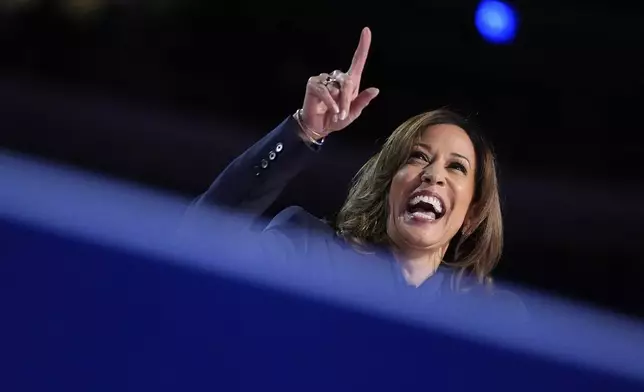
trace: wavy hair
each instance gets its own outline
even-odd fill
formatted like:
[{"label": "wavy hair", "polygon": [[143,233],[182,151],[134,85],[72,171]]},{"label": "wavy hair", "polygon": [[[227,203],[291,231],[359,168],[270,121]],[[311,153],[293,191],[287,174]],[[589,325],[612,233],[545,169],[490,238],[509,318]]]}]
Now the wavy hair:
[{"label": "wavy hair", "polygon": [[387,232],[388,206],[388,197],[392,179],[397,172],[408,160],[414,146],[428,127],[441,124],[452,124],[465,130],[473,144],[476,156],[475,187],[474,196],[470,208],[476,209],[470,213],[472,218],[467,228],[463,227],[451,240],[448,249],[443,259],[444,263],[460,269],[461,273],[472,273],[481,281],[489,280],[489,274],[499,261],[503,245],[503,228],[495,160],[492,149],[470,121],[459,114],[446,109],[439,109],[414,116],[403,123],[390,135],[379,152],[370,158],[355,175],[347,198],[336,218],[336,232],[359,251],[366,251],[374,246],[393,246]]}]

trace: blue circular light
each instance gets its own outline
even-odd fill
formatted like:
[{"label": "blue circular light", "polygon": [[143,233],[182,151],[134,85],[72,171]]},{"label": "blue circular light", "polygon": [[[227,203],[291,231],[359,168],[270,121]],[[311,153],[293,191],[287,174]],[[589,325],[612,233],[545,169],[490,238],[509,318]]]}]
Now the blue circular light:
[{"label": "blue circular light", "polygon": [[485,40],[492,43],[499,44],[511,42],[516,34],[517,23],[515,11],[508,5],[500,1],[492,0],[483,0],[479,5],[476,11],[475,18],[475,23],[478,30]]}]

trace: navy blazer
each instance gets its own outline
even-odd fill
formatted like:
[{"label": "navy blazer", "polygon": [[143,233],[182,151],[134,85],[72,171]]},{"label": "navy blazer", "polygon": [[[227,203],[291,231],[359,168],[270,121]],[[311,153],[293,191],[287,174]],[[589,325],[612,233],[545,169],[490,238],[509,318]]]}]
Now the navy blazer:
[{"label": "navy blazer", "polygon": [[[321,146],[306,144],[298,135],[298,124],[291,116],[238,157],[218,176],[207,191],[197,199],[190,211],[191,216],[200,215],[208,206],[234,210],[242,213],[244,217],[235,221],[236,229],[249,230],[253,223],[277,198],[288,182],[296,176],[320,150]],[[331,227],[300,207],[293,206],[280,211],[263,229],[258,240],[253,240],[254,245],[261,243],[263,255],[291,263],[321,262],[333,265],[350,263],[358,268],[364,268],[366,273],[379,275],[391,290],[410,290],[404,279],[398,264],[388,250],[380,249],[368,254],[359,253],[337,235]],[[436,273],[415,290],[419,295],[437,298],[447,291],[452,292],[455,282],[455,271],[442,265]],[[489,291],[470,278],[468,284],[459,286],[485,292]]]}]

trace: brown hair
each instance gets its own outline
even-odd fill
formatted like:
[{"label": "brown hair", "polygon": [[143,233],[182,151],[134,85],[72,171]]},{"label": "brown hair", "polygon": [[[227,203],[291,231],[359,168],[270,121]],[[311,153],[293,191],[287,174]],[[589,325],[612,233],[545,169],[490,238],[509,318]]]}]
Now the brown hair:
[{"label": "brown hair", "polygon": [[473,219],[467,227],[457,233],[451,241],[444,259],[445,263],[461,269],[461,273],[474,273],[481,282],[485,280],[500,258],[503,244],[502,220],[494,154],[490,147],[469,120],[447,109],[439,109],[412,117],[399,126],[389,137],[379,152],[370,158],[355,175],[349,194],[336,219],[336,229],[338,234],[359,250],[365,250],[374,245],[391,245],[390,239],[387,233],[388,201],[389,188],[395,174],[408,159],[414,145],[429,126],[441,124],[453,124],[465,130],[473,144],[476,156],[475,191],[471,206]]}]

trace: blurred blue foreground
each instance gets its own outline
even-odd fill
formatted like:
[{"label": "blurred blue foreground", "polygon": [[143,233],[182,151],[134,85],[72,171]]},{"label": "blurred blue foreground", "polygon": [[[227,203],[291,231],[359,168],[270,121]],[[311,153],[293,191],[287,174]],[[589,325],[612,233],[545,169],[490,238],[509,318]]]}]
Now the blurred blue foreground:
[{"label": "blurred blue foreground", "polygon": [[292,265],[263,259],[253,252],[253,235],[230,232],[235,216],[220,213],[189,234],[176,235],[188,202],[180,199],[5,153],[0,156],[0,306],[2,317],[0,391],[318,391],[482,390],[507,391],[627,391],[644,390],[644,329],[638,322],[513,288],[525,303],[530,316],[527,321],[510,317],[502,302],[445,298],[431,305],[412,295],[389,293],[369,271],[347,266],[331,271],[313,261]]}]

